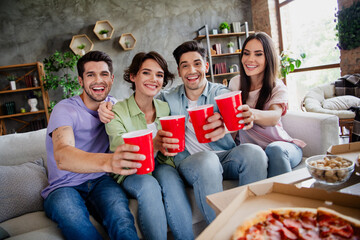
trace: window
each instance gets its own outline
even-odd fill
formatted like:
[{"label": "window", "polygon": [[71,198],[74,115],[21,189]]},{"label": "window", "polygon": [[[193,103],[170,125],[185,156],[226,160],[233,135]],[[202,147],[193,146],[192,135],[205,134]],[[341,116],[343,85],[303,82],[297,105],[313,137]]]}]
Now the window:
[{"label": "window", "polygon": [[290,109],[296,110],[300,109],[301,101],[308,90],[320,84],[330,84],[340,77],[340,51],[336,47],[337,42],[335,33],[335,14],[337,10],[337,0],[286,0],[279,0],[279,8],[282,36],[280,36],[283,45],[279,49],[292,52],[295,54],[306,53],[306,58],[300,70],[295,70],[294,73],[289,74],[286,80],[290,95],[289,104]]}]

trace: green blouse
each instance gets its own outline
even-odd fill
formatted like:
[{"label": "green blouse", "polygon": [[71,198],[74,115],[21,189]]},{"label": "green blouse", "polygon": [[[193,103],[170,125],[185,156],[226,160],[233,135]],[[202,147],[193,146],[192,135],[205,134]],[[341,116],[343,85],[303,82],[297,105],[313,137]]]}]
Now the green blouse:
[{"label": "green blouse", "polygon": [[[109,137],[110,146],[110,150],[114,152],[116,148],[120,145],[124,143],[122,135],[128,132],[134,131],[136,130],[147,129],[147,126],[145,118],[145,114],[141,111],[136,102],[134,94],[127,99],[126,100],[117,102],[113,107],[112,111],[115,113],[115,118],[110,122],[105,125],[106,131]],[[155,107],[156,113],[155,123],[157,124],[157,128],[161,130],[161,125],[159,119],[160,117],[164,117],[170,115],[170,110],[168,104],[158,99],[153,99],[153,103]],[[156,159],[160,164],[167,164],[174,167],[173,157],[168,157],[164,156],[161,152],[158,152]],[[124,180],[126,176],[121,175],[117,174],[113,174],[113,178],[120,184]]]}]

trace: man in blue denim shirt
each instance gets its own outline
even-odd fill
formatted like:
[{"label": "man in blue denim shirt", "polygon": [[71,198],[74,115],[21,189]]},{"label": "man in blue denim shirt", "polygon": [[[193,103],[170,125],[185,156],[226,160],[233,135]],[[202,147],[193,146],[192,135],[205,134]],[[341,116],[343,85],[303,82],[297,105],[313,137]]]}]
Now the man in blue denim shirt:
[{"label": "man in blue denim shirt", "polygon": [[[182,78],[183,84],[169,90],[162,91],[159,96],[160,99],[166,101],[170,107],[171,115],[186,115],[185,151],[176,155],[174,161],[179,172],[186,182],[193,187],[196,201],[199,208],[208,224],[216,217],[214,210],[206,203],[206,196],[223,190],[222,185],[222,179],[239,179],[239,185],[242,185],[261,180],[267,178],[267,158],[263,150],[259,146],[252,144],[243,144],[236,146],[231,134],[225,132],[225,128],[218,110],[214,97],[229,91],[226,87],[220,84],[215,84],[207,81],[206,76],[209,66],[205,59],[206,55],[204,48],[194,41],[190,41],[182,44],[174,50],[173,54],[177,62],[179,76]],[[211,142],[207,144],[202,144],[197,141],[192,124],[189,121],[188,108],[199,106],[206,104],[214,104],[214,115],[208,118],[209,124],[205,125],[203,129],[215,129],[205,136],[211,139]],[[243,109],[244,122],[246,126],[244,130],[251,128],[253,121],[252,115],[248,108]]]}]

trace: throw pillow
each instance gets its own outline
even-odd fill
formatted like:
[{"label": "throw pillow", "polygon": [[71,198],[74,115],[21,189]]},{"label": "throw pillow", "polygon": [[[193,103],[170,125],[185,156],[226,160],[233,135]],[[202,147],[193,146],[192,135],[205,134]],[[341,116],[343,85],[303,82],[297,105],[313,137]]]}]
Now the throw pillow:
[{"label": "throw pillow", "polygon": [[348,95],[343,95],[345,96],[341,96],[325,99],[322,104],[323,108],[333,110],[346,110],[350,108],[351,107],[355,107],[360,106],[360,98],[354,96]]},{"label": "throw pillow", "polygon": [[43,160],[41,158],[33,162],[27,162],[19,165],[11,166],[0,166],[0,223],[6,220],[28,213],[43,210],[43,199],[40,194],[42,190],[48,185],[46,171],[43,164]]}]

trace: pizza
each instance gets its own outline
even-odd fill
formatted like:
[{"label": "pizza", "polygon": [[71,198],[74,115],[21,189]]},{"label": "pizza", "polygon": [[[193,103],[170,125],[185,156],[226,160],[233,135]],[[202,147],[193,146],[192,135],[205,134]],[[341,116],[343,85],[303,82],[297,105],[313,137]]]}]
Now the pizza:
[{"label": "pizza", "polygon": [[237,228],[233,235],[232,240],[252,240],[269,239],[273,240],[282,239],[307,239],[311,240],[324,239],[352,239],[350,240],[360,239],[360,221],[327,208],[280,208],[260,212],[254,217],[247,220]]}]

